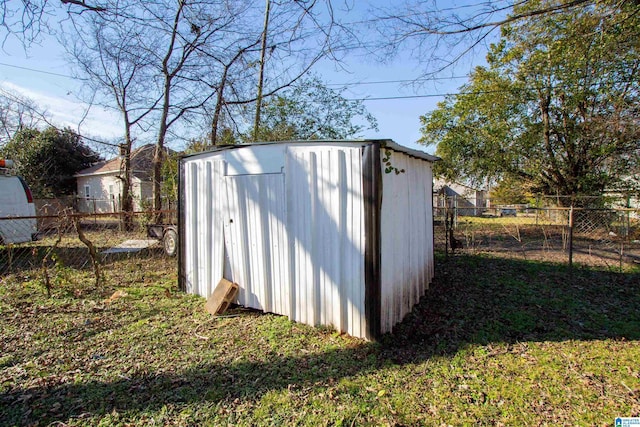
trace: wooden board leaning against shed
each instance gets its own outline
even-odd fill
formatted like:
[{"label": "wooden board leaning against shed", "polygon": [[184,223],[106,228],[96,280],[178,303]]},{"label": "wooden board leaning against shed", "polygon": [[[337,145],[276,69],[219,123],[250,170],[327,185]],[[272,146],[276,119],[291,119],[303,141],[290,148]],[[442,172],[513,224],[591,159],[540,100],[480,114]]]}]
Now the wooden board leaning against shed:
[{"label": "wooden board leaning against shed", "polygon": [[213,315],[220,315],[224,313],[232,302],[236,299],[239,287],[237,284],[226,279],[222,278],[211,295],[210,295],[205,304],[206,311]]}]

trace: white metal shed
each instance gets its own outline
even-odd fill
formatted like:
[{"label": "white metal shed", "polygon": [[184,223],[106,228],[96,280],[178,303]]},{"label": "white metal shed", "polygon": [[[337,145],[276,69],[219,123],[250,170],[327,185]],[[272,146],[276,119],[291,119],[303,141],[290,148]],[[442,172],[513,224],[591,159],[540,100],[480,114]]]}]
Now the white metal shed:
[{"label": "white metal shed", "polygon": [[375,339],[401,321],[423,295],[433,276],[432,163],[436,157],[400,146],[389,140],[361,140],[357,141],[318,141],[262,143],[224,147],[182,158],[180,163],[179,230],[179,279],[182,290],[208,297],[222,277],[239,284],[238,304],[287,316],[293,320],[313,325],[327,325],[357,337]]}]

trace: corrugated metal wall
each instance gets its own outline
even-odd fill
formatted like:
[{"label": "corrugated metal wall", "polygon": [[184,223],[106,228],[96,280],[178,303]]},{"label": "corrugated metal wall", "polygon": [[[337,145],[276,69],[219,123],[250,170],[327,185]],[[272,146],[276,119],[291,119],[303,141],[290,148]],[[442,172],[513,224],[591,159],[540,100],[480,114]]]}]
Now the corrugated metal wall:
[{"label": "corrugated metal wall", "polygon": [[182,268],[186,290],[207,297],[223,275],[241,286],[239,302],[244,305],[289,316],[294,320],[312,325],[325,324],[358,337],[365,337],[366,329],[364,302],[364,250],[365,244],[361,174],[361,146],[285,144],[269,146],[242,147],[183,159],[182,217],[184,221]]},{"label": "corrugated metal wall", "polygon": [[183,164],[183,175],[184,186],[181,190],[183,199],[180,222],[185,235],[181,236],[183,252],[181,260],[186,292],[193,293],[207,297],[213,290],[222,276],[224,264],[224,242],[222,238],[223,220],[223,214],[226,200],[218,195],[223,194],[223,181],[225,165],[220,156],[194,158]]},{"label": "corrugated metal wall", "polygon": [[288,150],[286,170],[287,194],[289,219],[288,227],[292,256],[293,308],[292,319],[303,323],[329,325],[357,337],[366,337],[366,324],[364,302],[364,254],[365,246],[361,164],[361,148],[315,147],[294,146]]},{"label": "corrugated metal wall", "polygon": [[290,292],[288,239],[285,226],[286,222],[284,182],[284,175],[280,173],[271,174],[228,176],[224,178],[225,194],[222,195],[226,202],[224,217],[224,245],[229,267],[224,273],[225,278],[240,284],[238,299],[241,305],[290,316]]},{"label": "corrugated metal wall", "polygon": [[391,166],[396,169],[389,172],[385,172],[386,164],[382,165],[381,243],[381,333],[389,332],[396,323],[400,322],[418,301],[428,287],[434,275],[433,253],[432,184],[432,163],[415,158],[403,153],[382,148],[380,153],[384,157],[390,155]]}]

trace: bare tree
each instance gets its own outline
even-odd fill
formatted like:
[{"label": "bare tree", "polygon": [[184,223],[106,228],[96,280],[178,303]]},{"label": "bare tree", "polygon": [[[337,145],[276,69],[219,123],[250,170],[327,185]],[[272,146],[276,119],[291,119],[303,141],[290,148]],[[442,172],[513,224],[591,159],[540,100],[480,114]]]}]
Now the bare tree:
[{"label": "bare tree", "polygon": [[258,80],[254,126],[254,140],[258,140],[258,135],[260,124],[260,114],[263,95],[264,73],[268,33],[271,4],[271,0],[266,0],[266,4],[264,16],[264,22],[263,31],[261,35],[261,45],[259,67]]},{"label": "bare tree", "polygon": [[[90,90],[89,96],[92,103],[98,93],[106,96],[96,98],[104,101],[99,103],[104,107],[117,109],[122,118],[124,141],[120,146],[120,154],[122,158],[121,172],[121,209],[128,214],[134,211],[131,189],[132,172],[131,167],[131,155],[137,131],[146,129],[148,125],[143,121],[152,114],[161,99],[155,92],[151,80],[153,76],[153,59],[145,51],[138,48],[136,41],[141,29],[133,23],[125,21],[113,26],[93,15],[82,22],[82,27],[77,31],[83,33],[85,37],[76,37],[74,43],[68,41],[64,43],[72,60],[76,65],[76,70]],[[124,215],[123,220],[123,227],[128,230],[131,226],[131,215]]]},{"label": "bare tree", "polygon": [[[225,111],[228,117],[241,109],[244,115],[257,101],[255,82],[260,68],[263,72],[263,97],[267,97],[292,84],[303,76],[322,58],[339,59],[350,33],[337,23],[330,0],[298,1],[290,0],[272,1],[273,7],[267,33],[254,24],[263,13],[252,1],[244,0],[134,0],[123,6],[115,0],[102,0],[105,12],[79,14],[70,17],[75,33],[83,38],[92,37],[98,41],[84,42],[85,48],[102,54],[90,56],[91,60],[84,60],[82,50],[73,55],[73,61],[79,64],[80,76],[86,76],[90,89],[109,95],[102,103],[115,103],[125,122],[125,144],[130,147],[132,139],[130,129],[148,124],[143,130],[155,132],[156,148],[152,168],[153,210],[161,210],[161,171],[167,138],[173,134],[184,133],[190,123],[202,118],[204,113],[214,111],[207,119],[211,130],[211,142],[215,145],[221,116]],[[86,28],[100,28],[92,33]]]},{"label": "bare tree", "polygon": [[23,129],[36,127],[43,123],[48,122],[46,111],[42,110],[32,99],[0,86],[0,145],[3,145],[13,137],[15,133]]},{"label": "bare tree", "polygon": [[[128,193],[130,174],[130,154],[137,134],[156,132],[156,147],[152,169],[153,208],[158,211],[161,206],[160,193],[161,169],[166,138],[170,128],[193,111],[201,107],[215,94],[201,87],[199,76],[203,65],[196,53],[207,48],[216,38],[223,39],[225,31],[235,19],[235,14],[222,1],[168,1],[130,2],[125,9],[118,10],[115,1],[109,9],[112,13],[108,15],[93,14],[76,16],[72,20],[74,32],[66,36],[78,40],[70,52],[72,61],[76,64],[79,77],[84,79],[91,93],[99,93],[98,103],[118,109],[123,119],[124,133],[123,155],[124,161],[123,208],[130,209],[131,202]],[[220,5],[224,10],[216,9]]]},{"label": "bare tree", "polygon": [[235,80],[242,80],[238,78],[240,73],[236,74],[234,79],[230,80],[230,73],[233,67],[237,62],[241,62],[244,55],[258,44],[257,40],[256,42],[242,48],[227,62],[220,61],[222,66],[222,74],[217,87],[210,85],[211,89],[215,90],[216,96],[215,105],[211,122],[210,139],[210,146],[215,146],[218,142],[218,130],[221,120],[221,118],[225,104],[224,91],[227,85],[233,85]]},{"label": "bare tree", "polygon": [[101,13],[109,13],[108,2],[104,0],[94,0],[90,1],[80,0],[0,0],[0,25],[4,30],[4,42],[11,34],[27,45],[38,39],[43,31],[49,32],[51,19],[60,19],[60,12],[64,11],[68,14],[80,14],[84,12]]},{"label": "bare tree", "polygon": [[493,36],[498,36],[496,31],[504,25],[540,15],[562,13],[577,8],[592,7],[597,0],[541,1],[536,1],[537,6],[522,13],[513,13],[513,8],[529,0],[519,0],[479,1],[469,4],[440,6],[443,4],[432,0],[409,0],[400,5],[377,8],[373,13],[375,17],[372,21],[376,26],[382,38],[380,43],[374,46],[377,52],[382,52],[385,58],[389,58],[401,51],[409,52],[424,65],[424,76],[434,75],[448,69],[473,52],[479,46],[489,44]]},{"label": "bare tree", "polygon": [[[215,144],[220,115],[223,105],[246,105],[258,102],[259,96],[251,97],[239,87],[246,87],[246,80],[234,76],[233,83],[229,79],[229,72],[235,65],[242,65],[239,75],[249,77],[252,72],[269,73],[269,86],[261,86],[261,96],[269,96],[292,84],[306,74],[317,61],[342,50],[338,45],[346,43],[347,37],[340,37],[332,28],[337,27],[330,1],[323,2],[325,9],[319,10],[318,2],[300,2],[292,1],[274,2],[273,14],[265,13],[265,22],[269,22],[262,31],[251,30],[256,14],[256,9],[241,1],[224,3],[192,2],[179,2],[169,26],[165,24],[165,35],[168,47],[162,60],[163,96],[160,109],[160,115],[153,169],[154,207],[157,211],[161,208],[161,167],[165,141],[168,129],[185,116],[197,110],[202,110],[212,99],[216,100],[212,125],[211,140]],[[204,59],[216,58],[217,72],[202,73]],[[205,95],[196,96],[202,83],[215,90]],[[267,48],[270,56],[277,65],[269,68],[265,65]],[[225,100],[223,93],[226,87],[232,87],[231,99]],[[262,46],[260,50],[255,49],[259,40]],[[252,59],[259,51],[261,59]],[[164,16],[162,22],[168,22]]]},{"label": "bare tree", "polygon": [[[353,42],[358,40],[349,26],[344,24],[336,14],[331,0],[317,1],[282,1],[266,0],[263,29],[260,35],[261,41],[259,64],[258,83],[255,98],[248,100],[237,100],[238,103],[255,102],[256,107],[253,125],[255,141],[260,123],[261,105],[263,98],[271,96],[292,85],[308,73],[319,60],[326,59],[340,62],[342,54],[353,49]],[[265,82],[264,75],[270,76]]]},{"label": "bare tree", "polygon": [[[162,180],[161,176],[168,130],[180,120],[195,110],[202,109],[211,98],[215,96],[215,92],[202,90],[201,70],[203,66],[199,52],[206,51],[224,38],[230,30],[237,30],[234,26],[238,16],[238,10],[233,10],[232,6],[223,2],[181,1],[171,10],[171,2],[160,7],[144,4],[145,11],[155,17],[157,23],[155,40],[161,40],[163,44],[162,56],[155,57],[160,64],[159,75],[161,82],[161,91],[156,146],[152,167],[153,207],[157,212],[162,208],[161,195]],[[173,11],[172,16],[165,14],[167,10]],[[154,48],[150,53],[157,52]]]}]

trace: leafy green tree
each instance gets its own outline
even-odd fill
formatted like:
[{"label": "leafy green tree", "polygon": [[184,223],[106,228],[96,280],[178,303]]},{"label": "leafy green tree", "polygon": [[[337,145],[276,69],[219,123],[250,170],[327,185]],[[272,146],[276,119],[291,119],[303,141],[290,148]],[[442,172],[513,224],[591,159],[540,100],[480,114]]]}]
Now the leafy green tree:
[{"label": "leafy green tree", "polygon": [[35,197],[44,198],[73,194],[76,190],[76,181],[73,175],[77,172],[90,166],[102,158],[89,147],[83,143],[80,136],[68,128],[61,130],[51,127],[42,131],[35,129],[25,129],[18,131],[10,141],[0,149],[0,155],[16,161],[16,173],[22,176],[28,183]]},{"label": "leafy green tree", "polygon": [[306,80],[277,96],[273,97],[264,104],[262,108],[261,124],[258,134],[258,141],[326,139],[346,139],[360,136],[365,129],[377,129],[377,122],[360,101],[347,100],[342,96],[342,92],[330,89],[317,78],[311,78]]},{"label": "leafy green tree", "polygon": [[167,154],[162,164],[162,189],[161,193],[162,197],[167,203],[164,208],[170,207],[175,208],[177,205],[178,197],[179,175],[179,159],[181,154],[172,150],[167,153]]},{"label": "leafy green tree", "polygon": [[526,184],[511,177],[507,177],[490,190],[490,199],[492,204],[522,204],[530,202],[535,199],[526,186]]},{"label": "leafy green tree", "polygon": [[[422,117],[422,144],[437,144],[436,153],[445,160],[437,167],[447,178],[494,181],[509,177],[528,184],[532,190],[551,194],[580,195],[600,194],[603,189],[615,185],[630,169],[638,167],[640,131],[638,119],[640,54],[640,18],[636,6],[628,2],[599,2],[591,7],[527,18],[503,26],[500,42],[492,46],[487,58],[488,66],[478,68],[471,74],[469,83],[462,88],[459,95],[449,97],[434,111]],[[553,6],[560,1],[537,0],[524,3],[513,10],[515,14],[526,15],[527,11]]]}]

